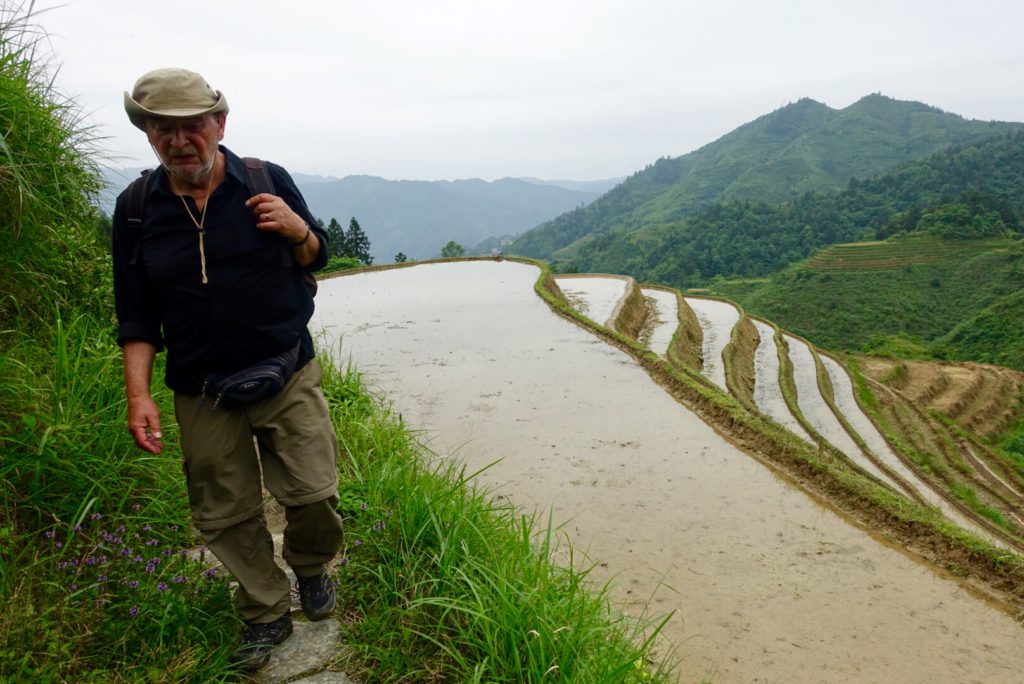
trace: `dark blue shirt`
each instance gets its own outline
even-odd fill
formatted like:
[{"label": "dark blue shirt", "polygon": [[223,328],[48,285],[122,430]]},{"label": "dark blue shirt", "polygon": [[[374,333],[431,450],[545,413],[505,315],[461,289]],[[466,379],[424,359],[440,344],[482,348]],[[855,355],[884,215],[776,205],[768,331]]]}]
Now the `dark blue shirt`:
[{"label": "dark blue shirt", "polygon": [[[208,282],[203,284],[198,232],[179,196],[172,191],[162,166],[152,172],[141,229],[127,226],[127,191],[119,195],[114,212],[113,267],[119,344],[140,339],[167,351],[165,383],[174,391],[197,395],[205,374],[238,370],[286,350],[300,341],[299,367],[315,356],[307,325],[313,313],[313,299],[305,289],[289,243],[282,235],[257,229],[253,210],[243,205],[250,196],[240,158],[221,145],[226,161],[226,177],[207,200],[203,238]],[[315,261],[303,269],[311,273],[323,267],[327,259],[327,234],[317,226],[293,180],[281,166],[265,163],[277,194],[308,224],[322,244]],[[192,198],[185,196],[189,209],[197,219],[202,215]]]}]

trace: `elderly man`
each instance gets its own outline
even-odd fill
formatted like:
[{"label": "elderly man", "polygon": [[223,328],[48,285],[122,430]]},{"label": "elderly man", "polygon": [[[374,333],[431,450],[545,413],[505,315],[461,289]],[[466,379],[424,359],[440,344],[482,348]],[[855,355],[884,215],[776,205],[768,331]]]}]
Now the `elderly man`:
[{"label": "elderly man", "polygon": [[335,607],[335,587],[323,570],[342,543],[342,524],[337,512],[337,442],[320,384],[321,374],[307,327],[314,303],[303,276],[325,265],[327,236],[314,221],[292,179],[282,167],[257,162],[269,175],[274,191],[252,194],[243,161],[222,145],[228,107],[222,92],[213,90],[200,75],[181,69],[161,69],[143,75],[123,100],[130,121],[145,133],[161,165],[119,196],[114,215],[113,269],[119,343],[123,348],[129,429],[140,449],[161,453],[161,417],[149,391],[155,354],[167,348],[165,382],[173,392],[193,521],[208,546],[237,580],[236,609],[246,625],[235,663],[247,670],[264,666],[273,647],[291,634],[290,581],[274,560],[273,544],[263,512],[263,485],[285,507],[284,558],[296,573],[302,610],[312,621],[328,617]]}]

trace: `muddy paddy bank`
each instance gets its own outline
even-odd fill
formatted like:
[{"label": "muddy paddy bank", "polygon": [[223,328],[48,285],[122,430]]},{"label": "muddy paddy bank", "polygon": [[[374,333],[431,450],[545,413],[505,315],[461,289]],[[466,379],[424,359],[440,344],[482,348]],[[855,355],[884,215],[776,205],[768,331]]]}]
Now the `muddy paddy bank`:
[{"label": "muddy paddy bank", "polygon": [[663,391],[631,357],[555,314],[532,292],[538,269],[513,262],[464,262],[365,273],[322,282],[313,329],[323,326],[332,347],[341,338],[341,360],[351,357],[373,385],[389,396],[410,424],[419,426],[439,457],[462,459],[471,470],[493,463],[478,479],[524,508],[551,511],[556,521],[563,521],[575,545],[603,563],[594,579],[614,578],[619,599],[638,609],[649,601],[653,613],[676,611],[665,632],[676,647],[683,682],[707,677],[715,681],[1013,681],[1024,663],[1019,647],[1020,628],[1009,616],[979,599],[959,583],[893,549],[788,484],[727,441]]}]

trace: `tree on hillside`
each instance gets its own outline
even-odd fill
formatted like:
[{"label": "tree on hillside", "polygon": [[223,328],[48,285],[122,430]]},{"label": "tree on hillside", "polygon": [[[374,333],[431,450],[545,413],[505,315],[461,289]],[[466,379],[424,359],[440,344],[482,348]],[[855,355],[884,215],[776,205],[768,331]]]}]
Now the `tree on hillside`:
[{"label": "tree on hillside", "polygon": [[348,230],[345,233],[345,239],[347,251],[347,255],[354,257],[364,264],[369,265],[373,263],[373,258],[370,254],[370,240],[362,230],[357,220],[352,216]]},{"label": "tree on hillside", "polygon": [[[342,226],[336,219],[332,217],[329,224],[326,229],[329,243],[328,250],[330,256],[346,256],[348,251],[346,241],[345,232]],[[322,226],[322,221],[318,221]]]},{"label": "tree on hillside", "polygon": [[461,245],[453,240],[451,240],[441,249],[441,258],[455,258],[465,256],[465,248]]},{"label": "tree on hillside", "polygon": [[406,255],[402,252],[398,252],[394,258],[394,263],[405,263],[408,259]]}]

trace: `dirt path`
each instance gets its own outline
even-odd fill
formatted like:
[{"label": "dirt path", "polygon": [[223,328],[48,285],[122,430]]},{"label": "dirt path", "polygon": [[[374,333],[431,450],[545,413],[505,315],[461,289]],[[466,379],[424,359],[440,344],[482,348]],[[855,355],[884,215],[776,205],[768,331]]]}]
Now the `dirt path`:
[{"label": "dirt path", "polygon": [[665,632],[678,649],[682,682],[709,678],[716,682],[1017,681],[1024,664],[1021,627],[1007,615],[975,597],[959,583],[907,557],[790,486],[729,443],[663,392],[632,359],[551,312],[531,291],[538,270],[516,263],[466,262],[370,273],[322,282],[312,329],[324,325],[333,339],[344,338],[343,358],[351,354],[370,382],[386,393],[411,425],[420,425],[440,457],[458,457],[475,469],[502,458],[479,479],[527,509],[551,510],[577,545],[608,565],[596,569],[596,582],[615,577],[618,598],[638,610],[649,601],[653,613],[676,611]]}]

